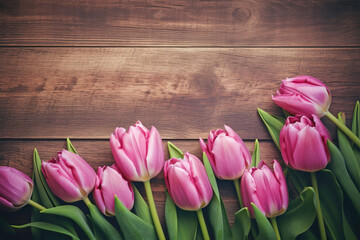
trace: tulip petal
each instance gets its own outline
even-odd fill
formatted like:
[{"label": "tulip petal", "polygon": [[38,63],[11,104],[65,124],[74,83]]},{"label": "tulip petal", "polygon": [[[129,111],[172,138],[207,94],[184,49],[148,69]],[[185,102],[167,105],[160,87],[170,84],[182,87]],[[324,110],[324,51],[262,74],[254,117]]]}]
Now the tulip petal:
[{"label": "tulip petal", "polygon": [[[255,183],[255,181],[251,174],[248,170],[245,170],[245,171],[241,179],[241,194],[243,205],[248,208],[250,213],[253,218],[254,216],[254,212],[251,203],[254,203],[264,214],[264,211],[260,202],[257,195],[257,187]],[[252,168],[251,171],[257,168]]]},{"label": "tulip petal", "polygon": [[[212,153],[211,152],[208,147],[203,140],[204,139],[199,138],[200,145],[203,152],[205,152],[206,155],[213,169],[214,169],[215,164],[215,160]],[[209,144],[209,139],[208,142]]]},{"label": "tulip petal", "polygon": [[14,208],[13,204],[4,198],[0,196],[0,210],[1,208],[8,209],[12,209]]},{"label": "tulip petal", "polygon": [[164,164],[164,152],[163,147],[162,140],[159,133],[155,127],[152,127],[150,131],[149,137],[148,140],[148,148],[147,146],[148,152],[146,158],[146,162],[150,180],[152,178],[159,174],[160,170],[161,171]]},{"label": "tulip petal", "polygon": [[114,152],[113,153],[114,157],[116,161],[116,164],[121,173],[128,179],[129,179],[132,181],[141,181],[141,179],[138,174],[133,162],[127,155],[123,149],[119,149],[118,151]]}]

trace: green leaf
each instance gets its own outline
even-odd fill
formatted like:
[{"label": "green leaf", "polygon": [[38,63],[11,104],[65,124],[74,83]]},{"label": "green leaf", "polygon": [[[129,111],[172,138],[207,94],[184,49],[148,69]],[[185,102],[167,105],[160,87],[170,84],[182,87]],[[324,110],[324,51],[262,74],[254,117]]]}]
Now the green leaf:
[{"label": "green leaf", "polygon": [[59,206],[51,208],[44,210],[41,211],[41,213],[46,214],[61,216],[68,218],[74,221],[90,240],[95,240],[95,237],[92,232],[88,224],[85,216],[83,212],[78,208],[72,205],[62,205],[64,206]]},{"label": "green leaf", "polygon": [[215,176],[212,169],[208,159],[205,153],[203,153],[203,160],[206,171],[214,192],[214,195],[208,206],[206,210],[208,213],[210,224],[214,232],[215,239],[219,239],[223,240],[228,239],[232,239],[232,234],[230,226],[222,199],[221,199],[218,187]]},{"label": "green leaf", "polygon": [[360,137],[360,105],[359,101],[357,101],[354,109],[352,121],[352,131],[359,139]]},{"label": "green leaf", "polygon": [[126,208],[115,195],[115,207],[116,219],[123,235],[124,239],[135,239],[139,240],[143,239],[156,240],[157,236],[154,227],[137,216]]},{"label": "green leaf", "polygon": [[255,219],[258,227],[259,233],[255,239],[256,240],[276,240],[276,236],[271,224],[270,223],[264,214],[257,208],[255,204],[251,203],[252,207],[253,207]]},{"label": "green leaf", "polygon": [[67,148],[68,151],[73,153],[78,154],[76,150],[72,144],[69,138],[67,138],[67,144],[66,142]]},{"label": "green leaf", "polygon": [[250,230],[251,226],[251,222],[249,212],[247,208],[245,207],[235,213],[235,222],[232,228],[232,234],[233,240],[238,240],[242,239],[243,240],[248,239],[248,237]]},{"label": "green leaf", "polygon": [[[360,190],[360,168],[358,163],[358,159],[356,158],[355,154],[351,145],[351,143],[344,133],[339,129],[337,130],[339,146],[342,154],[344,158],[347,170],[350,176],[358,190]],[[346,124],[344,120],[341,116],[341,113],[338,113],[338,118],[342,123]]]},{"label": "green leaf", "polygon": [[79,240],[79,238],[78,237],[74,235],[69,231],[64,228],[57,225],[45,222],[32,222],[27,224],[21,225],[17,225],[19,226],[12,225],[13,228],[20,228],[18,229],[29,227],[33,227],[41,229],[58,233],[69,236],[70,237],[73,239]]},{"label": "green leaf", "polygon": [[311,227],[316,217],[315,199],[315,195],[313,187],[307,187],[302,191],[298,197],[290,202],[287,210],[284,214],[277,217],[277,221],[281,238],[284,240],[296,240],[297,236],[306,231]]},{"label": "green leaf", "polygon": [[251,167],[255,167],[258,166],[258,165],[260,161],[260,156],[259,143],[257,138],[255,141],[255,143],[254,150],[252,154],[252,156]]},{"label": "green leaf", "polygon": [[165,215],[165,219],[170,240],[179,240],[196,239],[198,230],[198,221],[195,212],[191,211],[186,211],[179,208],[175,205],[171,199],[170,195],[166,192]]},{"label": "green leaf", "polygon": [[136,215],[146,222],[152,225],[153,225],[153,223],[151,215],[150,210],[147,203],[145,201],[139,192],[135,185],[133,185],[134,195],[135,200],[133,210]]},{"label": "green leaf", "polygon": [[355,209],[358,215],[360,215],[360,194],[347,171],[345,165],[344,159],[340,151],[332,142],[328,140],[327,143],[330,152],[331,160],[327,167],[329,169],[334,173],[339,184],[344,192],[349,198]]},{"label": "green leaf", "polygon": [[88,206],[91,218],[93,222],[95,230],[98,234],[102,236],[102,239],[111,240],[117,240],[117,239],[121,240],[122,238],[120,234],[113,225],[110,224],[94,204],[89,204]]},{"label": "green leaf", "polygon": [[276,118],[263,110],[259,108],[258,107],[258,112],[260,116],[268,130],[274,142],[278,148],[279,150],[280,148],[279,139],[281,128],[283,127],[284,123],[282,123],[278,118],[280,117],[276,117]]},{"label": "green leaf", "polygon": [[168,142],[168,149],[170,158],[175,158],[182,159],[184,156],[183,152],[172,143],[170,142]]}]

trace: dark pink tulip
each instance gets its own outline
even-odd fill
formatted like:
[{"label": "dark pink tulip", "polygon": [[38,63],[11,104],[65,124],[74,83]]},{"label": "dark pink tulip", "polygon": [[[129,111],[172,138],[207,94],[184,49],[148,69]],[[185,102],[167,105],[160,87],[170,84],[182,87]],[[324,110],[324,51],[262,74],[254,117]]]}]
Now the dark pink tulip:
[{"label": "dark pink tulip", "polygon": [[288,117],[280,133],[280,146],[283,159],[286,164],[292,168],[308,172],[312,172],[320,170],[326,167],[326,166],[330,160],[330,156],[327,144],[327,140],[331,140],[331,137],[328,131],[319,118],[315,114],[310,118],[298,115],[294,117]]},{"label": "dark pink tulip", "polygon": [[17,210],[26,205],[32,194],[33,190],[33,181],[26,175],[22,172],[14,168],[5,166],[0,166],[0,208],[11,211]]},{"label": "dark pink tulip", "polygon": [[195,156],[187,152],[184,156],[184,159],[179,159],[173,158],[165,162],[164,171],[165,182],[169,193],[172,199],[177,206],[185,210],[189,210],[196,211],[208,205],[213,195],[212,188],[204,167],[200,160]]},{"label": "dark pink tulip", "polygon": [[93,190],[95,184],[96,174],[92,167],[83,159],[78,155],[73,153],[66,150],[58,152],[58,159],[53,158],[53,159],[47,162],[42,162],[41,168],[47,182],[50,188],[54,194],[66,202],[73,202],[81,200],[87,197],[89,193]]},{"label": "dark pink tulip", "polygon": [[117,128],[110,138],[111,149],[117,166],[121,173],[128,179],[132,181],[139,181],[143,182],[149,180],[159,174],[164,164],[164,153],[161,136],[155,127],[152,127],[150,131],[139,121],[134,126],[130,126],[128,132],[123,128]]},{"label": "dark pink tulip", "polygon": [[235,131],[228,126],[225,125],[225,130],[221,129],[218,129],[214,131],[210,131],[207,144],[200,138],[200,145],[203,152],[205,152],[213,169],[216,176],[221,179],[225,179],[232,180],[240,178],[243,174],[245,170],[250,167],[251,163],[251,156],[243,141]]},{"label": "dark pink tulip", "polygon": [[286,182],[281,166],[275,159],[269,164],[270,168],[262,160],[257,167],[254,167],[249,170],[246,170],[241,180],[241,194],[244,206],[249,208],[251,216],[254,217],[253,209],[250,203],[254,203],[266,217],[270,218],[283,214],[287,209],[289,200]]},{"label": "dark pink tulip", "polygon": [[283,80],[279,90],[277,91],[276,95],[272,97],[274,102],[281,107],[287,111],[292,114],[299,114],[303,115],[310,116],[314,114],[320,117],[324,116],[328,110],[331,102],[331,95],[330,91],[326,85],[321,81],[313,77],[309,76],[296,76],[298,77],[288,78]]},{"label": "dark pink tulip", "polygon": [[108,216],[115,216],[114,204],[114,200],[115,194],[128,210],[132,209],[134,202],[134,195],[132,186],[130,182],[124,178],[118,170],[115,164],[111,166],[98,167],[96,180],[95,187],[93,192],[93,196],[97,206],[102,213]]}]

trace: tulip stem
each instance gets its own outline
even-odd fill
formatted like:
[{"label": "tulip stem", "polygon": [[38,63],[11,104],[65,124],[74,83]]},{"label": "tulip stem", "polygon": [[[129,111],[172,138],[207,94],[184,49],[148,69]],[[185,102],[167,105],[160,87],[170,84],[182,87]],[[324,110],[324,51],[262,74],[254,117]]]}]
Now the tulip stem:
[{"label": "tulip stem", "polygon": [[154,200],[152,191],[151,189],[150,180],[144,182],[144,185],[146,193],[152,218],[154,224],[159,240],[164,240],[166,239],[162,228],[161,225],[156,208]]},{"label": "tulip stem", "polygon": [[88,197],[85,197],[83,200],[88,207],[92,204]]},{"label": "tulip stem", "polygon": [[236,179],[234,180],[233,180],[235,187],[238,199],[240,206],[240,208],[243,208],[243,205],[241,196],[240,183],[240,179]]},{"label": "tulip stem", "polygon": [[320,202],[318,188],[316,176],[315,172],[311,172],[311,177],[312,185],[314,189],[315,193],[316,201],[317,209],[316,207],[318,221],[319,227],[320,232],[321,240],[325,240],[327,239],[326,236],[325,228],[322,214]]},{"label": "tulip stem", "polygon": [[197,211],[196,211],[198,219],[202,233],[203,237],[204,240],[210,240],[209,234],[207,229],[205,221],[202,210],[200,209]]},{"label": "tulip stem", "polygon": [[277,223],[276,218],[277,217],[272,217],[274,218],[270,218],[271,223],[273,227],[274,231],[276,235],[276,239],[278,240],[282,240],[281,239]]},{"label": "tulip stem", "polygon": [[325,114],[334,124],[350,138],[360,149],[360,140],[346,125],[339,120],[332,114],[330,112],[326,112],[326,114]]},{"label": "tulip stem", "polygon": [[28,204],[34,207],[40,211],[45,210],[47,209],[43,206],[30,199],[28,200]]}]

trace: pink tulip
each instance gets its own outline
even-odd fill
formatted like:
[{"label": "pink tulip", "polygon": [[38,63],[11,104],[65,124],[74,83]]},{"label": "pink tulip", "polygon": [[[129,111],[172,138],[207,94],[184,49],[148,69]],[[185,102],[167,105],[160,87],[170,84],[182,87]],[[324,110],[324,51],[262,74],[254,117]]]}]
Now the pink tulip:
[{"label": "pink tulip", "polygon": [[288,192],[285,178],[280,164],[274,159],[268,167],[263,160],[261,161],[258,166],[246,171],[241,179],[241,194],[243,201],[243,205],[248,208],[252,217],[254,217],[253,209],[250,203],[254,203],[266,217],[270,218],[283,214],[287,209],[289,200],[288,197]]},{"label": "pink tulip", "polygon": [[200,145],[203,152],[205,152],[213,169],[216,176],[221,179],[225,179],[232,180],[240,178],[243,174],[245,170],[249,168],[251,164],[251,156],[243,141],[235,131],[228,126],[225,125],[225,130],[219,129],[214,131],[210,131],[207,144],[200,138]]},{"label": "pink tulip", "polygon": [[195,211],[207,206],[211,199],[213,195],[212,187],[208,178],[204,167],[200,160],[195,156],[187,152],[184,156],[184,159],[179,159],[173,158],[165,162],[164,171],[165,182],[170,195],[175,204],[179,207],[185,210],[190,210]]},{"label": "pink tulip", "polygon": [[53,193],[64,201],[69,203],[81,200],[87,197],[94,187],[96,178],[96,173],[88,163],[78,155],[73,153],[66,150],[58,152],[58,159],[53,158],[53,159],[47,162],[42,162],[41,168],[47,182],[49,186]]},{"label": "pink tulip", "polygon": [[26,175],[22,172],[14,168],[5,166],[0,166],[0,208],[8,210],[13,211],[17,210],[26,205],[32,194],[33,190],[33,181]]},{"label": "pink tulip", "polygon": [[280,88],[277,92],[275,96],[271,97],[276,104],[292,114],[299,114],[303,115],[310,116],[314,114],[320,117],[324,116],[328,111],[331,101],[331,95],[330,91],[325,84],[321,81],[313,77],[309,76],[299,76],[292,78],[288,78],[282,81]]},{"label": "pink tulip", "polygon": [[288,117],[280,133],[280,146],[283,159],[287,165],[295,169],[310,172],[318,171],[326,167],[326,166],[330,160],[330,155],[327,146],[327,139],[331,140],[330,134],[319,118],[314,114],[311,119],[305,116],[296,115],[295,117]]},{"label": "pink tulip", "polygon": [[124,128],[117,128],[110,138],[111,149],[117,166],[121,173],[128,179],[132,181],[147,181],[159,174],[164,164],[164,153],[161,136],[155,127],[152,127],[150,131],[139,121],[133,126],[131,126],[127,132]]},{"label": "pink tulip", "polygon": [[134,195],[132,186],[130,182],[124,178],[118,170],[115,164],[111,166],[98,167],[96,180],[95,187],[93,192],[93,196],[96,203],[100,211],[104,214],[108,216],[115,216],[114,204],[114,200],[115,194],[128,210],[132,209],[134,202]]}]

